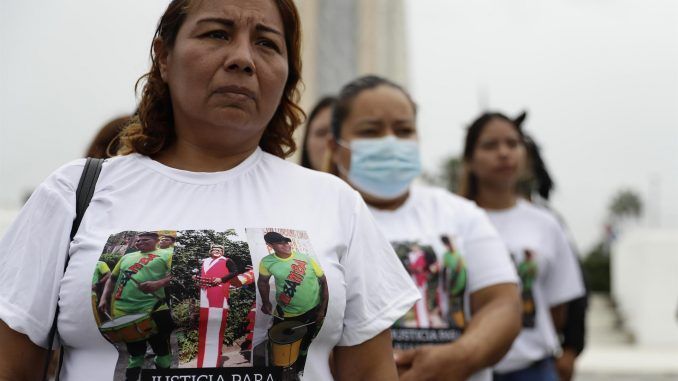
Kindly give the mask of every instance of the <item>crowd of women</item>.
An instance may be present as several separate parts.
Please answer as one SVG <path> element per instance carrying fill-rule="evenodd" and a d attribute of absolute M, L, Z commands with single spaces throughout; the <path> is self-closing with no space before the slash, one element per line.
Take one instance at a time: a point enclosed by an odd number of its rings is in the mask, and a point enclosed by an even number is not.
<path fill-rule="evenodd" d="M 69 236 L 76 209 L 76 192 L 85 161 L 81 159 L 61 167 L 38 187 L 0 243 L 0 380 L 41 380 L 51 322 L 58 305 L 58 334 L 64 356 L 57 377 L 63 380 L 105 380 L 216 379 L 220 375 L 233 375 L 233 379 L 376 380 L 571 380 L 574 358 L 582 349 L 581 309 L 572 306 L 586 294 L 577 259 L 562 223 L 540 200 L 547 198 L 552 184 L 534 145 L 521 128 L 526 115 L 514 119 L 500 113 L 484 113 L 468 126 L 463 155 L 464 172 L 458 195 L 414 181 L 421 172 L 416 103 L 404 88 L 381 76 L 364 76 L 347 83 L 336 96 L 322 99 L 308 115 L 301 167 L 284 159 L 297 149 L 292 135 L 305 116 L 298 105 L 301 68 L 299 16 L 292 0 L 173 0 L 160 20 L 152 46 L 152 65 L 144 80 L 138 111 L 124 126 L 115 141 L 116 155 L 104 162 L 94 195 L 74 239 Z M 312 319 L 322 327 L 304 335 L 303 364 L 286 373 L 279 361 L 235 369 L 175 368 L 176 359 L 125 360 L 124 346 L 113 345 L 99 330 L 90 304 L 92 275 L 109 236 L 126 231 L 221 231 L 247 240 L 250 264 L 265 261 L 276 283 L 269 291 L 279 310 L 289 304 L 300 308 L 290 318 L 308 315 L 303 306 L 318 300 L 317 279 L 323 279 L 324 315 Z M 273 307 L 258 294 L 252 335 L 255 342 L 269 331 Z M 158 256 L 140 249 L 134 271 L 152 271 Z M 293 337 L 306 326 L 292 326 L 283 333 Z M 135 288 L 135 273 L 120 273 Z M 171 272 L 183 270 L 169 259 Z"/>

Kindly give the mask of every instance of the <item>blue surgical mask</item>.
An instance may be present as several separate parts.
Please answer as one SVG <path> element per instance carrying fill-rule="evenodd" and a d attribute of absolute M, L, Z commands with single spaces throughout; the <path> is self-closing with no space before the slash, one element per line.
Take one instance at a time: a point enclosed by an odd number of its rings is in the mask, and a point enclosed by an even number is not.
<path fill-rule="evenodd" d="M 406 193 L 411 183 L 421 172 L 421 167 L 418 143 L 412 140 L 399 139 L 391 135 L 386 137 L 373 139 L 359 139 L 351 141 L 348 148 L 351 152 L 351 164 L 347 175 L 344 168 L 338 167 L 353 185 L 359 190 L 382 199 L 393 199 Z"/>

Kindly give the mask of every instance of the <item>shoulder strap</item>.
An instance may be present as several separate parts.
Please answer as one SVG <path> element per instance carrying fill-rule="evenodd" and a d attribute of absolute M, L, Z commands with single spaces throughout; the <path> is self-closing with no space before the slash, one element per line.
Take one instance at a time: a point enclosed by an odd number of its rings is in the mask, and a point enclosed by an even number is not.
<path fill-rule="evenodd" d="M 73 223 L 70 235 L 70 240 L 72 241 L 77 232 L 85 212 L 92 198 L 94 191 L 102 166 L 104 159 L 91 158 L 87 158 L 76 192 L 76 216 Z M 58 302 L 49 335 L 48 342 L 48 353 L 44 365 L 43 380 L 48 381 L 48 370 L 52 355 L 54 342 L 57 331 L 57 323 L 59 311 Z M 58 381 L 60 370 L 63 360 L 63 347 L 60 352 L 59 364 L 56 370 L 56 381 Z M 64 269 L 64 273 L 68 263 L 70 256 L 67 253 Z"/>

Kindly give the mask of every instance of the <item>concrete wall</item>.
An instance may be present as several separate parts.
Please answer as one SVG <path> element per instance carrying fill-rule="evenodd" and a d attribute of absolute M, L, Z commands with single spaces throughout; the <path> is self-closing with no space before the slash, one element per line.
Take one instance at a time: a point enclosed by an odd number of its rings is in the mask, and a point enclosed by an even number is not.
<path fill-rule="evenodd" d="M 626 327 L 634 336 L 639 345 L 667 345 L 678 346 L 678 321 L 676 314 L 678 307 L 678 230 L 641 229 L 637 228 L 626 232 L 612 248 L 611 269 L 612 295 L 615 300 Z"/>

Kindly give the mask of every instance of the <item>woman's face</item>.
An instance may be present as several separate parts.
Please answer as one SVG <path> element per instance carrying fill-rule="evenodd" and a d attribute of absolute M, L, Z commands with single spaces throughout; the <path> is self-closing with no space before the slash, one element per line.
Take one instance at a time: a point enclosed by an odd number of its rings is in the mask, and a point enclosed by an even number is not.
<path fill-rule="evenodd" d="M 414 108 L 407 96 L 400 90 L 391 86 L 381 85 L 375 88 L 363 91 L 353 100 L 350 112 L 342 124 L 340 145 L 335 145 L 335 150 L 333 154 L 333 159 L 336 164 L 348 171 L 350 167 L 351 153 L 346 147 L 355 139 L 370 139 L 386 137 L 390 135 L 400 139 L 417 140 Z"/>
<path fill-rule="evenodd" d="M 521 136 L 515 126 L 511 123 L 502 119 L 494 118 L 485 125 L 479 137 L 469 164 L 471 172 L 476 175 L 481 186 L 485 184 L 490 186 L 511 187 L 515 186 L 525 165 L 526 151 Z"/>
<path fill-rule="evenodd" d="M 262 134 L 280 102 L 288 75 L 287 53 L 282 18 L 273 0 L 201 0 L 194 3 L 178 33 L 175 44 L 169 51 L 158 41 L 155 47 L 159 58 L 162 78 L 170 87 L 177 137 L 195 144 L 220 146 L 229 145 L 236 147 L 256 147 Z"/>
<path fill-rule="evenodd" d="M 323 161 L 330 136 L 331 108 L 329 106 L 322 109 L 316 114 L 314 119 L 309 123 L 307 128 L 309 129 L 305 148 L 308 154 L 309 159 L 312 169 L 321 170 L 323 166 Z"/>

